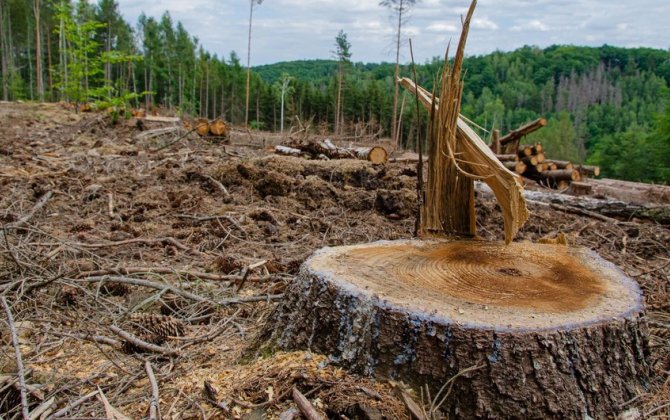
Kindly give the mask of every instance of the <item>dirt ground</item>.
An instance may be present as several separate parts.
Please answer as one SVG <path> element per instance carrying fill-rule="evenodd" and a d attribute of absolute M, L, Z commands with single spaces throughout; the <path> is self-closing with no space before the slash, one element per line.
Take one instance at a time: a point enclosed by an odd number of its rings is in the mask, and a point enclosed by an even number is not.
<path fill-rule="evenodd" d="M 295 407 L 290 391 L 295 385 L 317 408 L 332 417 L 367 418 L 406 418 L 406 410 L 390 383 L 352 376 L 320 355 L 301 352 L 276 354 L 268 359 L 249 360 L 242 355 L 306 257 L 321 247 L 412 237 L 414 225 L 416 171 L 412 164 L 394 163 L 378 167 L 362 161 L 315 161 L 271 155 L 266 149 L 277 136 L 234 132 L 226 143 L 189 136 L 171 144 L 174 134 L 151 138 L 138 138 L 138 128 L 125 122 L 113 127 L 103 114 L 75 114 L 62 105 L 4 104 L 0 104 L 0 241 L 0 290 L 14 319 L 31 409 L 42 408 L 61 417 L 98 418 L 147 417 L 152 397 L 149 370 L 157 380 L 162 418 L 274 418 Z M 517 240 L 534 240 L 566 233 L 570 243 L 594 249 L 640 283 L 646 298 L 653 374 L 647 391 L 624 407 L 652 417 L 670 415 L 670 227 L 634 219 L 617 223 L 566 213 L 547 207 L 531 207 L 532 216 Z M 0 325 L 0 411 L 5 419 L 20 416 L 20 396 L 15 352 L 4 308 Z M 486 239 L 502 239 L 502 218 L 495 202 L 478 197 L 478 232 Z M 123 330 L 159 347 L 150 352 L 126 341 Z"/>

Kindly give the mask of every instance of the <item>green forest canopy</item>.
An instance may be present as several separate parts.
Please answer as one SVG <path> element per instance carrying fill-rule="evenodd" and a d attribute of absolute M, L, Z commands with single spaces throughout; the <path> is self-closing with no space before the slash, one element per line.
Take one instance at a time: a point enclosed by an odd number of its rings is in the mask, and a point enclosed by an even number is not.
<path fill-rule="evenodd" d="M 625 179 L 668 183 L 670 179 L 670 52 L 652 48 L 586 47 L 557 45 L 542 49 L 530 45 L 511 52 L 497 52 L 466 58 L 462 113 L 483 127 L 500 129 L 503 133 L 542 115 L 548 119 L 548 126 L 530 136 L 527 142 L 542 142 L 551 158 L 599 164 L 605 176 Z M 184 114 L 223 118 L 234 124 L 243 124 L 245 71 L 234 51 L 226 58 L 209 53 L 167 12 L 159 19 L 142 15 L 134 28 L 121 18 L 116 0 L 100 0 L 96 3 L 42 0 L 37 20 L 32 3 L 24 0 L 3 0 L 0 4 L 0 65 L 3 100 L 37 100 L 40 96 L 37 71 L 36 21 L 40 27 L 41 75 L 45 99 L 105 104 L 169 108 Z M 292 78 L 292 89 L 285 99 L 285 125 L 297 117 L 326 132 L 332 131 L 335 120 L 338 63 L 334 60 L 305 60 L 254 67 L 251 84 L 250 119 L 254 128 L 280 130 L 280 94 L 277 81 L 287 74 Z M 349 63 L 343 85 L 341 129 L 343 136 L 390 132 L 394 71 L 392 63 Z M 422 110 L 417 120 L 415 108 L 410 101 L 402 110 L 402 143 L 409 148 L 414 147 L 417 125 L 425 134 L 428 116 Z M 417 66 L 419 83 L 430 90 L 443 62 L 437 58 Z M 401 70 L 402 76 L 412 76 L 408 64 Z M 358 46 L 351 45 L 354 60 Z"/>

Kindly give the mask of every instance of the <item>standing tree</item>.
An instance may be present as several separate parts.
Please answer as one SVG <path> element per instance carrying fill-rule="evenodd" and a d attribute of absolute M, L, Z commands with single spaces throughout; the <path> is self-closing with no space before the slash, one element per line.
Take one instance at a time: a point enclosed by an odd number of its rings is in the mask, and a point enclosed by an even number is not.
<path fill-rule="evenodd" d="M 283 135 L 284 127 L 284 111 L 285 97 L 287 93 L 291 93 L 293 91 L 293 87 L 290 85 L 294 78 L 285 72 L 282 76 L 280 80 L 276 82 L 276 84 L 280 92 L 281 103 L 280 114 L 280 131 Z"/>
<path fill-rule="evenodd" d="M 249 103 L 250 87 L 250 57 L 251 47 L 252 25 L 252 21 L 254 5 L 258 4 L 259 6 L 263 0 L 250 0 L 249 30 L 248 33 L 248 46 L 247 63 L 246 86 L 245 112 L 245 127 L 249 126 L 248 125 Z"/>
<path fill-rule="evenodd" d="M 390 9 L 394 17 L 397 17 L 396 32 L 395 36 L 396 46 L 396 58 L 394 76 L 394 89 L 393 106 L 391 128 L 391 135 L 393 142 L 397 144 L 399 139 L 397 127 L 398 99 L 399 87 L 398 83 L 399 75 L 399 54 L 401 42 L 402 26 L 406 22 L 407 14 L 412 6 L 418 1 L 416 0 L 382 0 L 379 4 L 384 7 Z"/>
<path fill-rule="evenodd" d="M 335 114 L 335 125 L 334 130 L 336 135 L 341 134 L 342 110 L 342 97 L 343 81 L 347 63 L 348 63 L 351 56 L 350 50 L 351 46 L 347 39 L 347 34 L 341 29 L 335 39 L 335 43 L 336 49 L 334 53 L 338 61 L 338 77 L 337 92 Z"/>
<path fill-rule="evenodd" d="M 114 48 L 117 35 L 117 29 L 123 21 L 118 10 L 118 3 L 114 0 L 100 0 L 97 7 L 95 19 L 99 22 L 105 24 L 98 32 L 98 42 L 104 46 L 104 51 L 108 57 Z M 112 81 L 112 65 L 110 60 L 104 60 L 104 79 L 106 84 L 111 85 Z"/>
<path fill-rule="evenodd" d="M 40 30 L 41 23 L 40 14 L 40 10 L 41 0 L 34 0 L 33 6 L 35 19 L 35 51 L 36 73 L 36 84 L 39 101 L 42 102 L 44 101 L 44 91 L 42 71 L 41 37 Z"/>

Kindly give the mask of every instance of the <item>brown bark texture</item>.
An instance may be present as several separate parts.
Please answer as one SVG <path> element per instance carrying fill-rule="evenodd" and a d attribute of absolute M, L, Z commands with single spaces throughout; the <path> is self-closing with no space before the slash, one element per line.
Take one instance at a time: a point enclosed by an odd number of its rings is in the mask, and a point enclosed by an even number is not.
<path fill-rule="evenodd" d="M 384 297 L 335 280 L 336 274 L 310 269 L 308 259 L 293 285 L 287 290 L 283 303 L 273 313 L 267 327 L 257 340 L 262 351 L 274 349 L 307 349 L 328 355 L 332 360 L 357 373 L 404 381 L 417 389 L 427 385 L 434 396 L 444 383 L 465 369 L 474 368 L 456 379 L 442 409 L 452 418 L 587 418 L 606 418 L 624 410 L 624 403 L 644 392 L 648 376 L 646 328 L 638 306 L 619 316 L 591 321 L 554 328 L 490 328 L 451 321 L 424 313 L 407 311 L 390 304 Z"/>
<path fill-rule="evenodd" d="M 382 164 L 386 163 L 388 159 L 388 155 L 385 149 L 379 146 L 365 147 L 355 147 L 347 148 L 337 146 L 328 139 L 321 141 L 306 141 L 308 142 L 293 141 L 287 142 L 275 148 L 275 153 L 282 154 L 299 155 L 290 150 L 298 150 L 305 154 L 311 155 L 314 159 L 324 156 L 330 159 L 353 159 L 366 160 L 376 164 Z"/>

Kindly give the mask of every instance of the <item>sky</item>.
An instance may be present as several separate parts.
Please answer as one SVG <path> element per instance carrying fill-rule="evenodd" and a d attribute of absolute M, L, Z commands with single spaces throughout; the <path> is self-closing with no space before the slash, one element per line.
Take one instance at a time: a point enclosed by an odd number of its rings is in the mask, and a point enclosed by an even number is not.
<path fill-rule="evenodd" d="M 485 54 L 496 50 L 509 51 L 525 45 L 544 47 L 555 44 L 599 46 L 605 44 L 627 47 L 645 46 L 666 49 L 670 49 L 670 0 L 480 0 L 474 14 L 466 49 L 466 55 Z M 251 58 L 252 66 L 292 60 L 333 58 L 334 39 L 341 29 L 346 33 L 351 44 L 352 62 L 395 62 L 394 23 L 389 11 L 381 6 L 378 0 L 265 0 L 254 7 Z M 118 0 L 122 15 L 134 26 L 141 12 L 158 18 L 167 10 L 175 21 L 181 21 L 190 34 L 197 37 L 206 50 L 227 57 L 234 50 L 246 64 L 250 0 Z M 449 41 L 456 43 L 460 34 L 461 18 L 467 10 L 469 0 L 419 0 L 412 8 L 403 29 L 404 38 L 411 38 L 416 62 L 422 63 L 436 56 L 443 56 Z M 411 59 L 406 39 L 401 50 L 401 63 Z"/>

